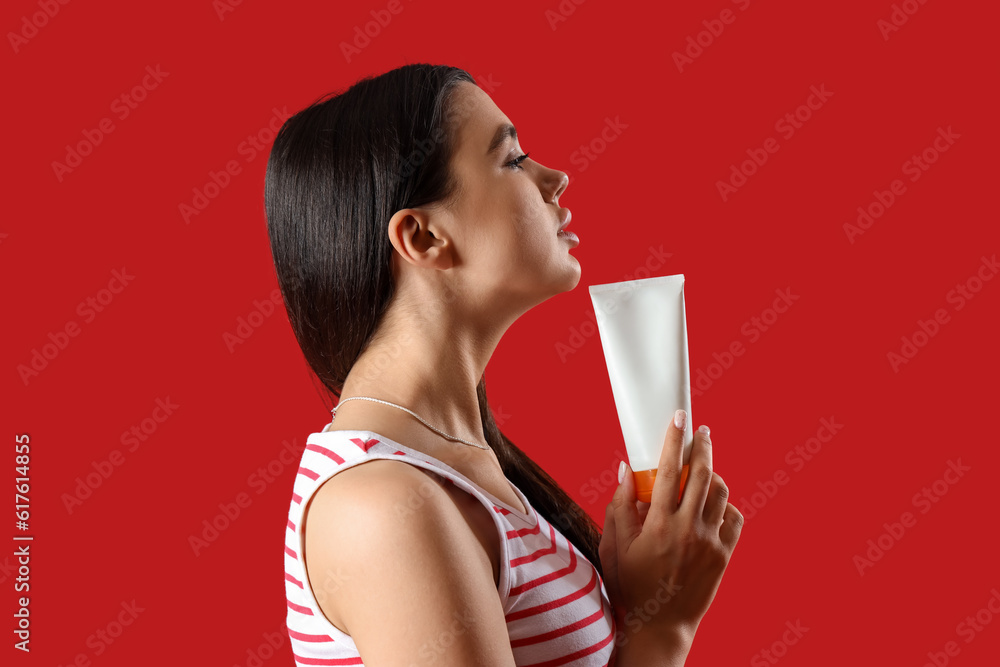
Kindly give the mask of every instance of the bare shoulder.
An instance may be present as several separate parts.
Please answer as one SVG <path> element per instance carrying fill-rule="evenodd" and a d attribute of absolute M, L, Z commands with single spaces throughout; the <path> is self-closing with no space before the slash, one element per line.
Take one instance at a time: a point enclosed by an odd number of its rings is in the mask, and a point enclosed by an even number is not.
<path fill-rule="evenodd" d="M 340 472 L 317 489 L 308 506 L 305 521 L 305 563 L 311 586 L 326 617 L 353 638 L 366 664 L 503 665 L 514 665 L 502 607 L 497 593 L 491 563 L 458 506 L 436 477 L 402 461 L 373 460 Z"/>
<path fill-rule="evenodd" d="M 373 522 L 384 528 L 403 528 L 425 508 L 433 511 L 428 518 L 447 519 L 446 505 L 438 507 L 446 498 L 441 477 L 424 471 L 409 463 L 388 459 L 374 459 L 341 471 L 322 484 L 315 492 L 307 509 L 307 519 L 321 513 L 332 524 L 349 530 Z"/>

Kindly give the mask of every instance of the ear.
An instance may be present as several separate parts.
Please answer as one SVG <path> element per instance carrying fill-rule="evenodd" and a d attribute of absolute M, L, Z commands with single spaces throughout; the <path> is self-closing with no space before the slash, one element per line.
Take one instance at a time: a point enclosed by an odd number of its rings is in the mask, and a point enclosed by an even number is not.
<path fill-rule="evenodd" d="M 390 241 L 402 260 L 421 267 L 445 269 L 454 266 L 453 244 L 450 239 L 443 231 L 440 226 L 433 223 L 429 212 L 422 209 L 409 208 L 398 211 L 391 217 L 387 229 Z"/>

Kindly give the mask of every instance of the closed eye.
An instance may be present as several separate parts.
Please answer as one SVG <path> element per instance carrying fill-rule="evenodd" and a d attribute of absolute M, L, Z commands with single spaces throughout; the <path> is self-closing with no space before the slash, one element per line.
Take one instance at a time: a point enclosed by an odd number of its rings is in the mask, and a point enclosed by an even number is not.
<path fill-rule="evenodd" d="M 513 169 L 524 169 L 519 165 L 530 156 L 530 153 L 526 153 L 508 162 L 505 166 L 509 167 Z"/>

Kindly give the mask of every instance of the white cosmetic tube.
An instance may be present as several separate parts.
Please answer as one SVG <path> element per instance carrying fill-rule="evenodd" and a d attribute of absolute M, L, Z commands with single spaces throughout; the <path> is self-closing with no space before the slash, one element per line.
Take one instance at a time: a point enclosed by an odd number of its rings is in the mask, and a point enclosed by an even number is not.
<path fill-rule="evenodd" d="M 589 288 L 629 462 L 636 484 L 637 500 L 649 502 L 668 427 L 677 408 L 688 412 L 684 435 L 682 489 L 685 482 L 693 436 L 683 273 L 593 286 Z"/>

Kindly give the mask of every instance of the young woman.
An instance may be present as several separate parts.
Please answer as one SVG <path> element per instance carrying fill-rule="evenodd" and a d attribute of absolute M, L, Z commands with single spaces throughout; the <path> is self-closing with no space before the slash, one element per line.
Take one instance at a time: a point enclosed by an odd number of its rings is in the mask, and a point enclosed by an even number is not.
<path fill-rule="evenodd" d="M 500 431 L 487 402 L 483 372 L 503 333 L 525 311 L 579 284 L 582 268 L 570 252 L 579 241 L 566 229 L 571 212 L 558 204 L 569 178 L 522 153 L 513 124 L 463 69 L 415 63 L 364 80 L 293 115 L 279 131 L 268 161 L 265 192 L 268 227 L 277 276 L 295 334 L 310 368 L 339 402 L 330 424 L 307 438 L 290 505 L 285 551 L 287 626 L 297 665 L 395 665 L 618 665 L 622 667 L 683 664 L 700 621 L 711 603 L 741 531 L 742 515 L 727 501 L 728 489 L 713 468 L 707 427 L 696 432 L 686 489 L 679 504 L 683 411 L 678 411 L 666 438 L 651 504 L 637 502 L 631 472 L 625 464 L 601 534 L 586 512 Z M 574 448 L 573 442 L 551 442 L 548 446 Z"/>

